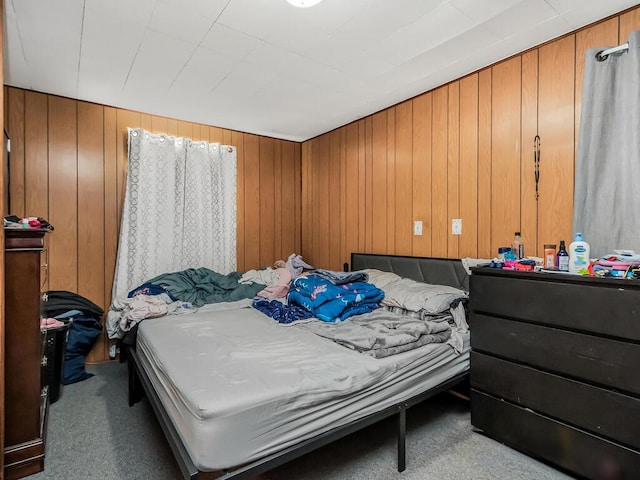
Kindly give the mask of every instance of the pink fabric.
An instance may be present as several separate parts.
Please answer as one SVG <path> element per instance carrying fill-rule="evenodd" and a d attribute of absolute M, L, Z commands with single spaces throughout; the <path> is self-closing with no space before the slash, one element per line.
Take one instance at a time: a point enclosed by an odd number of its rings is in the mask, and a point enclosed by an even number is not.
<path fill-rule="evenodd" d="M 52 318 L 41 318 L 40 327 L 42 329 L 52 328 L 64 326 L 66 324 L 65 323 L 56 319 Z"/>
<path fill-rule="evenodd" d="M 290 270 L 286 268 L 279 268 L 275 269 L 279 276 L 278 284 L 274 286 L 267 287 L 256 294 L 258 296 L 272 300 L 278 298 L 282 298 L 286 296 L 289 290 L 289 286 L 292 279 L 292 274 Z"/>

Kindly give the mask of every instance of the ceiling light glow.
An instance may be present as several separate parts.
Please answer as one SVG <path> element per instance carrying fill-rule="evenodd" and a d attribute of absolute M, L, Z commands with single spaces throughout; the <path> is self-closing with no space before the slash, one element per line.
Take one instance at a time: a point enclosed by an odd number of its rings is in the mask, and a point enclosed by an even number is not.
<path fill-rule="evenodd" d="M 323 0 L 287 0 L 288 3 L 296 7 L 305 8 L 311 7 L 321 2 Z"/>

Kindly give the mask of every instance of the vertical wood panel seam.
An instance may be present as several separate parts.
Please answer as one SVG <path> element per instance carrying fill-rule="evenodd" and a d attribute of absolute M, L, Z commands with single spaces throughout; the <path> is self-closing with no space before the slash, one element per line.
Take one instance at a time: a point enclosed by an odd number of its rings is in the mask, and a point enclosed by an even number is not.
<path fill-rule="evenodd" d="M 494 67 L 491 68 L 489 89 L 490 93 L 488 118 L 489 117 L 491 123 L 489 131 L 489 150 L 488 154 L 489 170 L 489 224 L 488 233 L 489 231 L 489 253 L 491 258 L 491 248 L 493 245 L 493 222 L 494 212 L 493 207 L 494 203 L 493 201 L 494 197 L 493 192 L 494 177 L 493 170 L 493 134 L 492 134 L 495 122 L 493 122 L 493 105 Z"/>
<path fill-rule="evenodd" d="M 47 197 L 46 195 L 47 203 L 47 220 L 51 219 L 50 218 L 49 197 L 51 189 L 50 180 L 50 141 L 49 137 L 50 133 L 50 121 L 49 117 L 50 105 L 50 97 L 51 96 L 47 95 L 46 102 L 46 126 L 47 130 L 46 135 L 46 141 L 47 163 Z M 26 171 L 25 173 L 25 184 L 26 182 Z M 50 287 L 49 283 L 47 287 Z M 25 213 L 26 215 L 26 208 Z M 50 280 L 50 278 L 47 279 Z"/>
<path fill-rule="evenodd" d="M 445 230 L 446 254 L 447 258 L 449 258 L 449 227 L 450 223 L 449 214 L 450 210 L 449 183 L 449 178 L 451 173 L 449 168 L 450 164 L 449 159 L 449 138 L 451 127 L 449 123 L 450 119 L 450 113 L 449 109 L 450 105 L 449 101 L 450 93 L 450 87 L 452 82 L 450 82 L 445 90 L 447 98 L 446 101 L 446 128 L 447 128 L 445 140 L 445 145 L 446 147 L 444 157 L 446 159 L 447 171 L 447 179 L 445 183 L 446 188 L 446 192 L 445 196 L 446 200 L 446 213 Z"/>
<path fill-rule="evenodd" d="M 458 188 L 457 189 L 458 204 L 457 217 L 462 219 L 461 190 L 461 158 L 462 154 L 461 149 L 461 139 L 462 135 L 461 130 L 461 118 L 462 114 L 461 103 L 461 82 L 458 82 L 458 99 L 457 103 L 458 113 L 458 131 L 457 148 L 458 152 L 457 157 L 458 168 L 457 177 Z M 456 257 L 460 258 L 460 243 L 461 236 L 458 236 L 457 243 L 457 253 Z"/>
<path fill-rule="evenodd" d="M 537 77 L 536 82 L 536 135 L 539 135 L 540 97 L 540 50 L 539 47 L 536 51 L 536 73 Z M 539 198 L 536 194 L 535 211 L 535 222 L 536 226 L 535 231 L 536 245 L 535 243 L 536 253 L 539 246 L 539 233 L 540 229 L 539 220 Z M 542 145 L 542 139 L 539 139 L 540 146 L 539 159 L 539 163 L 541 163 L 543 158 L 542 153 L 543 150 Z M 538 188 L 537 184 L 535 188 Z"/>
<path fill-rule="evenodd" d="M 415 220 L 415 203 L 413 193 L 413 179 L 415 172 L 413 169 L 413 164 L 414 160 L 413 157 L 415 154 L 415 132 L 413 127 L 415 119 L 415 104 L 412 99 L 411 104 L 411 123 L 409 124 L 411 127 L 411 162 L 408 163 L 411 165 L 411 183 L 412 181 L 411 190 L 411 222 L 409 226 L 411 229 L 411 254 L 414 255 L 413 248 L 413 223 Z"/>
<path fill-rule="evenodd" d="M 430 155 L 431 159 L 429 167 L 430 169 L 431 184 L 430 186 L 431 192 L 431 196 L 429 208 L 430 208 L 430 236 L 431 238 L 430 245 L 431 243 L 429 255 L 431 255 L 433 250 L 433 244 L 434 240 L 433 235 L 433 223 L 434 225 L 433 216 L 433 161 L 433 145 L 434 131 L 433 133 L 434 125 L 433 123 L 434 119 L 434 107 L 433 103 L 434 95 L 433 93 L 431 96 L 431 105 L 430 114 L 431 118 L 430 125 L 431 131 L 429 149 L 430 147 Z"/>
<path fill-rule="evenodd" d="M 520 77 L 519 100 L 520 107 L 519 124 L 519 141 L 520 145 L 519 178 L 520 187 L 519 192 L 519 209 L 518 216 L 519 220 L 518 225 L 518 231 L 522 232 L 522 215 L 523 207 L 522 192 L 523 188 L 522 184 L 523 170 L 523 163 L 522 158 L 525 150 L 522 144 L 522 140 L 523 122 L 522 118 L 523 114 L 523 65 L 523 56 L 521 53 L 520 58 Z"/>
<path fill-rule="evenodd" d="M 78 128 L 79 122 L 79 113 L 78 102 L 75 100 L 75 120 L 76 140 L 75 144 L 76 164 L 76 216 L 78 215 L 80 206 L 79 203 L 80 184 L 79 171 L 79 132 Z M 80 258 L 79 237 L 80 235 L 79 228 L 76 228 L 76 233 L 75 237 L 76 245 L 76 289 L 79 289 L 80 281 Z M 76 227 L 79 227 L 78 223 Z"/>
<path fill-rule="evenodd" d="M 476 128 L 477 132 L 476 145 L 476 253 L 478 257 L 482 257 L 478 248 L 480 240 L 480 223 L 481 219 L 479 206 L 480 200 L 480 168 L 480 157 L 481 153 L 480 142 L 481 135 L 480 134 L 480 83 L 481 77 L 479 71 L 477 78 L 477 96 L 476 119 Z"/>
<path fill-rule="evenodd" d="M 103 198 L 103 217 L 102 221 L 103 225 L 103 234 L 104 238 L 103 245 L 103 300 L 105 307 L 105 311 L 108 307 L 106 302 L 107 294 L 107 285 L 105 281 L 106 272 L 107 248 L 106 244 L 107 228 L 106 220 L 107 206 L 107 197 L 106 192 L 107 188 L 106 181 L 106 158 L 105 149 L 106 143 L 105 139 L 106 117 L 106 111 L 103 105 L 102 112 L 102 155 L 103 159 L 102 168 Z"/>
<path fill-rule="evenodd" d="M 27 215 L 26 208 L 27 195 L 26 186 L 26 121 L 26 95 L 24 91 L 21 91 L 22 97 L 22 123 L 21 127 L 22 133 L 22 140 L 23 144 L 22 149 L 22 202 L 23 213 Z M 49 220 L 48 211 L 46 220 Z"/>

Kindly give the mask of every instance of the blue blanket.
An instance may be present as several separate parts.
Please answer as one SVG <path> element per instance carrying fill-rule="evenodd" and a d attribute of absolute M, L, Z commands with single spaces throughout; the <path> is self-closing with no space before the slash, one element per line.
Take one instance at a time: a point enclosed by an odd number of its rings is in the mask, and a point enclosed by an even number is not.
<path fill-rule="evenodd" d="M 269 300 L 257 297 L 252 302 L 253 307 L 282 324 L 291 324 L 301 320 L 312 318 L 313 316 L 311 312 L 303 308 L 296 305 L 286 305 L 277 300 Z"/>
<path fill-rule="evenodd" d="M 291 286 L 288 296 L 288 303 L 301 306 L 312 312 L 315 317 L 323 321 L 332 322 L 345 319 L 356 314 L 368 313 L 378 308 L 378 302 L 384 298 L 384 292 L 370 283 L 360 282 L 353 282 L 340 285 L 336 285 L 325 279 L 315 275 L 311 275 L 296 278 Z"/>

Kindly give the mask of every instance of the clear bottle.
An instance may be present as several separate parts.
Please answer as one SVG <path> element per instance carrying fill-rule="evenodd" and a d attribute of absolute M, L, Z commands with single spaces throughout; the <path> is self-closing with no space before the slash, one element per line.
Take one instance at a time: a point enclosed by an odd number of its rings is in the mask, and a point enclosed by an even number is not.
<path fill-rule="evenodd" d="M 559 271 L 564 271 L 569 272 L 569 254 L 566 249 L 565 241 L 561 239 L 560 246 L 558 252 L 556 256 L 556 266 Z"/>
<path fill-rule="evenodd" d="M 514 235 L 514 239 L 512 245 L 512 251 L 515 255 L 517 259 L 521 259 L 524 258 L 524 245 L 522 241 L 521 234 L 521 232 L 517 231 Z"/>

